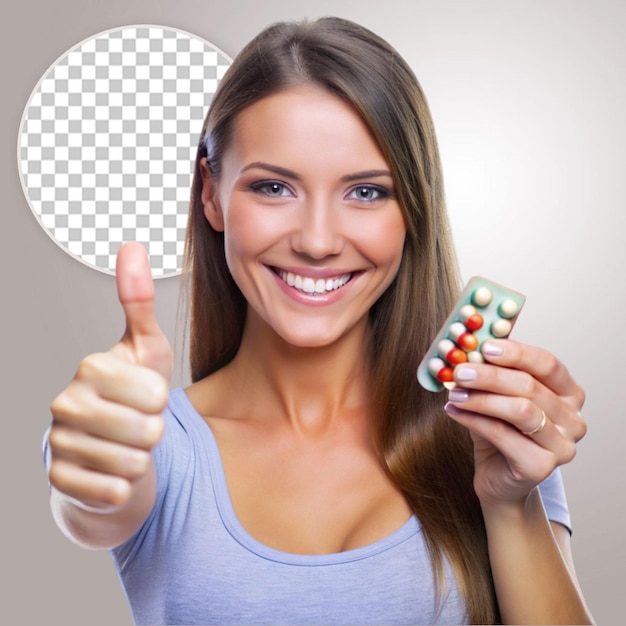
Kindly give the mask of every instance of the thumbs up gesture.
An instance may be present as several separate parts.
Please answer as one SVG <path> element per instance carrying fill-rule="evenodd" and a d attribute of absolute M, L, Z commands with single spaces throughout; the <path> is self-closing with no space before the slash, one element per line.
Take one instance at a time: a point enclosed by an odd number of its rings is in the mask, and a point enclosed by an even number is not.
<path fill-rule="evenodd" d="M 107 352 L 88 356 L 81 362 L 71 383 L 53 402 L 51 408 L 53 420 L 49 436 L 50 459 L 49 476 L 51 487 L 80 508 L 93 512 L 109 512 L 133 508 L 133 500 L 141 500 L 146 515 L 153 499 L 154 485 L 151 451 L 160 439 L 164 430 L 164 421 L 161 414 L 168 400 L 168 381 L 171 374 L 173 358 L 171 348 L 155 317 L 153 284 L 147 255 L 141 244 L 129 243 L 120 248 L 117 261 L 117 286 L 119 298 L 126 317 L 126 330 L 120 342 Z"/>

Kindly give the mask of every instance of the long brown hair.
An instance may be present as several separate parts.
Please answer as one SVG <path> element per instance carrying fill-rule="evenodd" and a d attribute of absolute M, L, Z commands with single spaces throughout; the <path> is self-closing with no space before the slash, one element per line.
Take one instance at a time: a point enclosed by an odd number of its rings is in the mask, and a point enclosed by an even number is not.
<path fill-rule="evenodd" d="M 371 129 L 390 167 L 408 229 L 398 276 L 371 310 L 369 348 L 372 399 L 378 426 L 376 444 L 385 470 L 404 495 L 420 521 L 431 556 L 437 588 L 441 596 L 445 556 L 450 563 L 466 603 L 469 620 L 474 623 L 495 623 L 498 613 L 487 551 L 485 528 L 474 488 L 472 443 L 466 431 L 442 413 L 442 396 L 424 390 L 416 383 L 415 368 L 452 307 L 460 286 L 445 206 L 439 154 L 431 116 L 420 85 L 405 61 L 389 44 L 370 31 L 345 19 L 323 18 L 312 22 L 282 23 L 268 27 L 242 50 L 224 77 L 210 107 L 198 149 L 188 229 L 185 264 L 190 293 L 190 355 L 192 379 L 197 381 L 227 364 L 239 349 L 247 305 L 226 266 L 223 233 L 212 230 L 202 211 L 200 161 L 205 156 L 212 178 L 219 182 L 221 159 L 231 137 L 234 119 L 244 108 L 271 94 L 299 84 L 311 83 L 324 87 L 351 104 Z"/>

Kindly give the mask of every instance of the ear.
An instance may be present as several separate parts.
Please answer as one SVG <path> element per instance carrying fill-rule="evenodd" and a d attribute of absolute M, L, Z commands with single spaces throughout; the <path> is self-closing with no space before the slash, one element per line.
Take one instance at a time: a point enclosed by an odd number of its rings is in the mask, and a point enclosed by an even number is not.
<path fill-rule="evenodd" d="M 204 213 L 206 218 L 213 229 L 219 232 L 224 232 L 224 219 L 220 204 L 217 195 L 217 190 L 215 184 L 207 166 L 206 158 L 203 158 L 200 163 L 200 168 L 202 179 L 202 186 L 201 199 L 204 209 Z"/>

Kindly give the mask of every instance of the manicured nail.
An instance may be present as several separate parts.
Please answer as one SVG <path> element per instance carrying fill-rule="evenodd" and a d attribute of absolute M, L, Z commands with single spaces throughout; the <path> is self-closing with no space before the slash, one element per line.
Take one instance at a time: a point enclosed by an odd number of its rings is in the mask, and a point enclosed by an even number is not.
<path fill-rule="evenodd" d="M 468 399 L 469 395 L 468 391 L 460 388 L 454 388 L 449 391 L 449 401 L 455 403 L 460 403 L 464 402 Z"/>
<path fill-rule="evenodd" d="M 489 356 L 499 356 L 503 354 L 503 350 L 501 346 L 488 341 L 483 344 L 482 349 L 483 353 Z"/>
<path fill-rule="evenodd" d="M 477 375 L 476 371 L 473 369 L 465 367 L 458 367 L 455 374 L 455 378 L 460 381 L 471 381 L 476 379 Z"/>
<path fill-rule="evenodd" d="M 449 402 L 445 404 L 444 409 L 447 413 L 453 415 L 457 415 L 461 414 L 461 409 L 460 409 L 454 405 Z"/>

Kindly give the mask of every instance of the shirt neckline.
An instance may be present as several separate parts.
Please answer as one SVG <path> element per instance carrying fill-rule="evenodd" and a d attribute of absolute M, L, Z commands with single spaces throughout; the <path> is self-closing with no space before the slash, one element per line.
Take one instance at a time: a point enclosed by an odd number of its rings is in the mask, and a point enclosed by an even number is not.
<path fill-rule="evenodd" d="M 170 408 L 178 408 L 190 417 L 199 437 L 205 441 L 208 447 L 208 460 L 210 465 L 214 495 L 220 516 L 225 527 L 234 540 L 247 550 L 264 559 L 280 563 L 305 566 L 336 565 L 369 558 L 388 551 L 418 533 L 421 529 L 418 521 L 415 515 L 411 516 L 400 528 L 383 538 L 371 544 L 342 552 L 317 555 L 290 553 L 272 548 L 260 542 L 250 535 L 240 522 L 234 510 L 228 489 L 220 452 L 214 435 L 209 425 L 196 410 L 183 388 L 179 386 L 170 393 Z"/>

